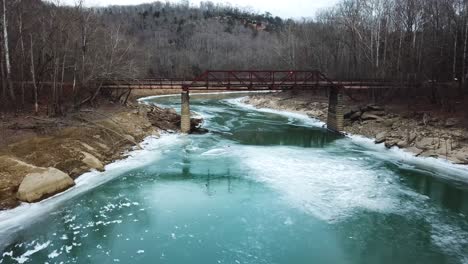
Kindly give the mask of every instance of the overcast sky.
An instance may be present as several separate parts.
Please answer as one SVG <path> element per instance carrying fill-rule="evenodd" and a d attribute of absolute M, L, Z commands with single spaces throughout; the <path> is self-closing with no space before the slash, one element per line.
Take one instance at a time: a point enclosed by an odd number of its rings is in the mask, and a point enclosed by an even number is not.
<path fill-rule="evenodd" d="M 279 16 L 283 18 L 292 18 L 313 17 L 316 11 L 322 8 L 329 7 L 338 2 L 338 0 L 228 0 L 230 1 L 222 0 L 212 0 L 212 2 L 219 3 L 229 3 L 234 6 L 245 7 L 249 7 L 256 11 L 263 13 L 263 12 L 268 11 L 275 16 Z M 142 3 L 155 2 L 151 0 L 85 0 L 85 3 L 89 6 L 126 5 L 134 5 Z M 198 0 L 190 0 L 191 5 L 198 5 L 200 1 Z M 76 0 L 62 0 L 72 5 Z M 169 0 L 169 2 L 181 2 L 178 0 Z M 166 2 L 165 0 L 161 2 Z"/>

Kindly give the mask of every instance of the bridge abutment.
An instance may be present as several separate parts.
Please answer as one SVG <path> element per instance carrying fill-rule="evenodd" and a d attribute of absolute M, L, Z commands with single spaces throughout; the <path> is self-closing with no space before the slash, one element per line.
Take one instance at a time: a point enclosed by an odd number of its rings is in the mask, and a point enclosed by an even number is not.
<path fill-rule="evenodd" d="M 344 128 L 344 124 L 343 101 L 343 88 L 334 86 L 330 88 L 329 101 L 328 113 L 327 122 L 327 129 L 337 132 L 342 132 Z"/>
<path fill-rule="evenodd" d="M 189 134 L 191 132 L 190 109 L 190 100 L 189 91 L 183 91 L 181 94 L 181 132 L 185 134 Z"/>

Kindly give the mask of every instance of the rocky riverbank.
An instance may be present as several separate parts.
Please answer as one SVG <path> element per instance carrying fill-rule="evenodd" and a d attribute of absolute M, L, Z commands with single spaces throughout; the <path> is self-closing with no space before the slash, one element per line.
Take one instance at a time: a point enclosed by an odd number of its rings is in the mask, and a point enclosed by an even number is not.
<path fill-rule="evenodd" d="M 468 130 L 464 119 L 456 117 L 445 117 L 426 111 L 417 111 L 413 112 L 401 111 L 396 107 L 362 104 L 347 101 L 345 108 L 345 132 L 357 135 L 362 135 L 374 139 L 377 144 L 385 144 L 386 148 L 398 147 L 413 153 L 417 156 L 441 158 L 457 164 L 468 164 Z M 320 120 L 326 122 L 328 106 L 328 100 L 325 96 L 301 95 L 293 95 L 289 93 L 254 94 L 243 101 L 258 108 L 269 108 L 303 113 Z"/>
<path fill-rule="evenodd" d="M 120 106 L 104 107 L 93 109 L 86 109 L 68 115 L 64 118 L 18 118 L 10 120 L 4 118 L 1 129 L 2 135 L 12 135 L 21 133 L 28 129 L 27 135 L 16 141 L 3 144 L 0 150 L 0 209 L 6 209 L 15 207 L 21 202 L 36 202 L 72 187 L 75 179 L 87 171 L 94 170 L 103 171 L 105 165 L 122 158 L 128 150 L 139 147 L 139 142 L 150 135 L 158 137 L 162 131 L 177 132 L 180 125 L 180 117 L 173 109 L 163 109 L 152 106 L 140 105 L 136 107 L 124 107 Z M 192 120 L 192 127 L 197 127 L 201 120 Z"/>

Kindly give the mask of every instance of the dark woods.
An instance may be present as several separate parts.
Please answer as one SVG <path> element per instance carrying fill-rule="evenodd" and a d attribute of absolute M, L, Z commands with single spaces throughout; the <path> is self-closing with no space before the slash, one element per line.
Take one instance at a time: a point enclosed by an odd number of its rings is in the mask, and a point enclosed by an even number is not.
<path fill-rule="evenodd" d="M 411 81 L 425 83 L 452 83 L 461 95 L 466 92 L 468 25 L 468 0 L 345 0 L 332 8 L 319 12 L 314 19 L 301 21 L 285 20 L 267 13 L 262 15 L 232 7 L 215 5 L 208 1 L 195 8 L 183 2 L 179 4 L 157 3 L 126 7 L 86 8 L 79 3 L 72 7 L 38 0 L 2 0 L 1 13 L 1 96 L 2 110 L 46 111 L 52 115 L 61 114 L 65 108 L 75 107 L 92 102 L 99 92 L 99 80 L 111 78 L 144 78 L 167 77 L 191 78 L 208 69 L 318 69 L 334 79 L 358 80 L 363 79 L 383 79 L 395 81 Z"/>

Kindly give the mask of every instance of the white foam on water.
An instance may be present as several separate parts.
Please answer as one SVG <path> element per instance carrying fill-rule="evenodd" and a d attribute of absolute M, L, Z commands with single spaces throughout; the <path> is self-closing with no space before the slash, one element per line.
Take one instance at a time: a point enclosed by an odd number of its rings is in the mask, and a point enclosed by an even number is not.
<path fill-rule="evenodd" d="M 326 150 L 285 147 L 257 147 L 241 147 L 235 152 L 252 173 L 253 178 L 266 184 L 277 190 L 289 205 L 311 214 L 315 217 L 327 222 L 333 222 L 345 219 L 359 210 L 365 210 L 385 212 L 394 211 L 398 201 L 395 197 L 396 188 L 390 183 L 392 176 L 376 171 L 362 162 L 358 162 L 352 159 L 342 158 L 333 158 Z"/>
<path fill-rule="evenodd" d="M 76 179 L 76 185 L 68 190 L 40 202 L 31 204 L 25 203 L 14 209 L 2 212 L 0 212 L 0 249 L 4 248 L 9 243 L 11 236 L 18 231 L 26 228 L 37 220 L 52 212 L 62 204 L 70 199 L 110 181 L 130 170 L 147 165 L 161 158 L 163 150 L 168 147 L 179 144 L 183 141 L 183 137 L 175 134 L 163 134 L 160 138 L 150 137 L 146 139 L 141 143 L 142 149 L 130 151 L 125 159 L 107 165 L 104 172 L 93 171 L 85 174 Z"/>
<path fill-rule="evenodd" d="M 229 148 L 215 148 L 202 153 L 201 155 L 204 156 L 217 156 L 224 155 L 229 153 Z"/>

